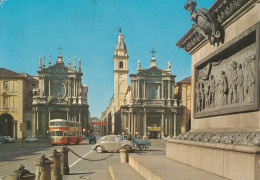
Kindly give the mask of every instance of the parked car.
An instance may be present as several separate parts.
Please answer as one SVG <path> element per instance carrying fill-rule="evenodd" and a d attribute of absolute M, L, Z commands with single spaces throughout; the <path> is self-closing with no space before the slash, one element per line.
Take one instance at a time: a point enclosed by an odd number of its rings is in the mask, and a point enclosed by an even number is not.
<path fill-rule="evenodd" d="M 7 143 L 8 140 L 3 136 L 0 136 L 0 142 L 3 143 Z"/>
<path fill-rule="evenodd" d="M 82 135 L 82 140 L 86 140 L 90 138 L 84 135 Z"/>
<path fill-rule="evenodd" d="M 89 138 L 89 143 L 90 145 L 93 141 L 94 144 L 96 144 L 96 139 L 95 135 L 90 135 Z"/>
<path fill-rule="evenodd" d="M 149 139 L 137 139 L 133 136 L 131 136 L 131 141 L 133 142 L 138 146 L 141 151 L 145 151 L 147 147 L 148 148 L 151 147 L 151 143 Z M 121 137 L 125 140 L 127 139 L 127 135 L 122 135 Z"/>
<path fill-rule="evenodd" d="M 26 138 L 26 142 L 30 143 L 31 142 L 38 142 L 38 139 L 33 137 L 30 137 L 30 136 Z"/>
<path fill-rule="evenodd" d="M 125 140 L 121 137 L 116 135 L 106 135 L 108 136 L 104 136 L 100 139 L 98 141 L 95 145 L 90 148 L 94 150 L 99 153 L 107 151 L 114 151 L 118 152 L 121 148 L 129 149 L 127 150 L 134 151 L 136 148 L 137 150 L 137 145 L 131 141 Z"/>
<path fill-rule="evenodd" d="M 10 137 L 11 136 L 2 136 L 5 137 L 8 143 L 12 143 L 15 142 L 15 139 Z"/>

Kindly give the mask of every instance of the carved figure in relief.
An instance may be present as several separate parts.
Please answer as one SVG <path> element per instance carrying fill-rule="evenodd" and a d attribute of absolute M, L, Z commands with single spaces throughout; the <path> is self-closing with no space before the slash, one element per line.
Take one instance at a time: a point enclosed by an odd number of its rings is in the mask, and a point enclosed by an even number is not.
<path fill-rule="evenodd" d="M 228 103 L 231 104 L 237 103 L 237 81 L 238 77 L 237 72 L 237 63 L 234 61 L 233 60 L 231 64 L 230 65 L 231 70 L 230 68 L 229 81 L 229 98 Z"/>
<path fill-rule="evenodd" d="M 200 90 L 201 86 L 200 88 L 200 84 L 198 81 L 196 84 L 196 112 L 202 111 L 201 110 L 201 100 L 202 98 Z"/>
<path fill-rule="evenodd" d="M 226 71 L 221 71 L 221 78 L 219 84 L 218 84 L 220 92 L 220 98 L 221 98 L 220 100 L 222 105 L 228 104 L 227 103 L 227 99 L 228 89 L 227 78 L 225 72 Z"/>
<path fill-rule="evenodd" d="M 204 81 L 204 91 L 205 95 L 204 93 L 205 101 L 205 108 L 209 107 L 210 105 L 210 86 L 209 81 Z"/>
<path fill-rule="evenodd" d="M 242 103 L 244 100 L 244 87 L 243 89 L 244 78 L 242 66 L 242 64 L 239 64 L 238 67 L 237 74 L 238 78 L 237 89 L 237 102 Z"/>
<path fill-rule="evenodd" d="M 247 78 L 246 76 L 247 84 L 245 85 L 247 85 L 246 89 L 247 97 L 248 102 L 252 102 L 254 101 L 255 89 L 255 78 L 253 70 L 254 65 L 253 64 L 255 57 L 256 56 L 252 55 L 249 57 L 250 58 L 246 60 L 245 64 L 246 64 L 245 68 L 247 73 L 246 74 Z"/>
<path fill-rule="evenodd" d="M 210 106 L 213 107 L 215 106 L 215 90 L 216 92 L 215 84 L 214 75 L 210 75 L 209 86 L 210 100 Z"/>

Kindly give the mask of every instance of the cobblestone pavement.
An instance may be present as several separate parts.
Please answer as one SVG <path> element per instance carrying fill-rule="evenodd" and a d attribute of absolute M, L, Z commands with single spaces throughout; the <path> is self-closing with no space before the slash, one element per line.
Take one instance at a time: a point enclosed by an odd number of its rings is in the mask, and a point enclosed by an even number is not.
<path fill-rule="evenodd" d="M 0 179 L 6 180 L 8 175 L 12 174 L 15 169 L 16 171 L 19 167 L 21 163 L 24 165 L 26 169 L 35 174 L 35 162 L 40 158 L 42 154 L 49 156 L 54 149 L 63 148 L 60 146 L 51 146 L 46 140 L 37 144 L 26 144 L 25 147 L 21 147 L 21 144 L 17 142 L 13 144 L 2 144 L 0 147 Z M 62 177 L 66 180 L 86 179 L 90 180 L 91 174 L 99 170 L 108 169 L 110 164 L 116 163 L 120 163 L 119 153 L 116 153 L 111 157 L 103 161 L 88 161 L 80 159 L 70 152 L 69 153 L 69 157 L 70 175 Z M 68 147 L 77 153 L 89 159 L 100 159 L 111 155 L 111 153 L 103 153 L 99 154 L 89 148 L 93 145 L 89 145 L 87 141 L 83 141 L 80 145 L 69 145 Z M 135 153 L 141 153 L 144 155 L 150 155 L 154 154 L 161 155 L 165 155 L 165 142 L 161 140 L 151 140 L 152 147 L 143 152 L 138 151 Z"/>

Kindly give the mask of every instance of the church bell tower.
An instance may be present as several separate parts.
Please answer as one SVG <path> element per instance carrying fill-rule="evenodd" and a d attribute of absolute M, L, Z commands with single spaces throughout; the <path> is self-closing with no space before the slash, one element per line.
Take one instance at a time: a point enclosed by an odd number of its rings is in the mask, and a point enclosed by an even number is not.
<path fill-rule="evenodd" d="M 116 112 L 121 108 L 119 107 L 123 104 L 124 94 L 126 93 L 128 85 L 128 60 L 129 56 L 127 54 L 127 50 L 126 46 L 124 42 L 124 37 L 122 33 L 121 32 L 121 28 L 119 31 L 118 40 L 114 51 L 114 55 L 113 59 L 114 61 L 114 72 L 113 70 L 114 78 L 114 96 L 115 112 Z"/>

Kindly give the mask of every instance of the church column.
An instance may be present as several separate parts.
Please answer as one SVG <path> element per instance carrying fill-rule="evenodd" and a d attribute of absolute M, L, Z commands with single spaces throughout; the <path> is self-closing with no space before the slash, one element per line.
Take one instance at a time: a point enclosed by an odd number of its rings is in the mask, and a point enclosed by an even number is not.
<path fill-rule="evenodd" d="M 134 114 L 133 118 L 134 116 L 134 121 L 133 132 L 133 136 L 136 137 L 136 133 L 137 121 L 137 114 Z"/>
<path fill-rule="evenodd" d="M 165 97 L 165 92 L 164 81 L 162 79 L 162 98 L 164 101 Z"/>
<path fill-rule="evenodd" d="M 131 134 L 134 135 L 134 113 L 132 111 L 131 116 Z"/>
<path fill-rule="evenodd" d="M 137 80 L 137 97 L 139 100 L 140 96 L 140 80 Z"/>
<path fill-rule="evenodd" d="M 176 114 L 178 113 L 174 112 L 174 134 L 172 135 L 176 136 L 177 132 L 177 116 L 176 118 L 177 115 Z"/>
<path fill-rule="evenodd" d="M 13 121 L 13 138 L 17 139 L 16 138 L 16 132 L 17 122 Z"/>
<path fill-rule="evenodd" d="M 132 113 L 128 112 L 128 134 L 132 133 L 131 132 L 130 130 L 131 126 L 131 114 Z"/>
<path fill-rule="evenodd" d="M 40 111 L 36 110 L 36 129 L 38 132 L 39 128 L 39 112 Z"/>
<path fill-rule="evenodd" d="M 48 110 L 48 116 L 49 122 L 50 124 L 51 116 L 51 110 Z"/>
<path fill-rule="evenodd" d="M 49 96 L 51 96 L 51 78 L 49 76 Z"/>
<path fill-rule="evenodd" d="M 76 97 L 76 78 L 74 78 L 74 92 L 73 96 Z"/>
<path fill-rule="evenodd" d="M 161 137 L 164 137 L 164 124 L 165 118 L 165 114 L 163 111 L 161 114 Z"/>
<path fill-rule="evenodd" d="M 43 90 L 43 96 L 45 96 L 45 80 L 44 76 L 42 81 L 43 85 L 42 83 Z"/>
<path fill-rule="evenodd" d="M 143 98 L 146 99 L 146 81 L 144 79 L 144 85 L 143 90 L 144 92 L 143 91 L 144 95 Z"/>
<path fill-rule="evenodd" d="M 169 79 L 168 81 L 168 100 L 172 99 L 171 98 L 171 84 L 170 86 L 171 83 Z"/>
<path fill-rule="evenodd" d="M 147 114 L 148 113 L 144 112 L 143 117 L 143 138 L 146 138 L 147 134 L 147 131 L 146 133 L 147 129 Z"/>
<path fill-rule="evenodd" d="M 79 111 L 79 121 L 81 124 L 81 111 Z"/>

